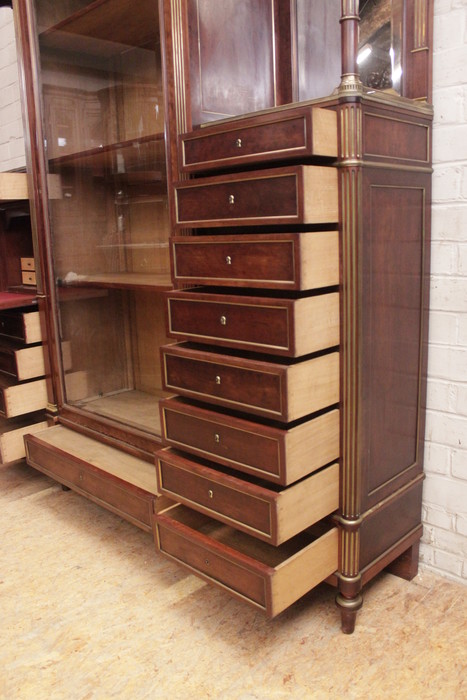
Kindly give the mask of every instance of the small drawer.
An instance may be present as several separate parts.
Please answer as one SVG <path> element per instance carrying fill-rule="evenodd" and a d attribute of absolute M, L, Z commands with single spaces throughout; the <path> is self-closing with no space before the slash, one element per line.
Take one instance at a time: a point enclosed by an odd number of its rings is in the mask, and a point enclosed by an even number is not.
<path fill-rule="evenodd" d="M 160 552 L 188 568 L 193 573 L 263 610 L 271 617 L 277 615 L 337 570 L 338 562 L 338 530 L 334 527 L 319 526 L 306 531 L 277 547 L 260 541 L 181 505 L 177 505 L 158 514 L 154 522 L 156 546 Z"/>
<path fill-rule="evenodd" d="M 232 354 L 219 354 L 181 344 L 164 346 L 161 351 L 164 389 L 183 396 L 286 422 L 290 422 L 337 403 L 339 399 L 339 353 L 333 352 L 326 355 L 291 364 L 252 359 Z"/>
<path fill-rule="evenodd" d="M 40 410 L 45 409 L 47 405 L 47 391 L 45 378 L 19 384 L 16 384 L 14 379 L 0 375 L 0 414 L 8 418 L 14 417 Z"/>
<path fill-rule="evenodd" d="M 336 112 L 321 108 L 301 107 L 274 113 L 236 120 L 218 125 L 210 125 L 183 135 L 179 139 L 180 171 L 185 172 L 195 172 L 285 159 L 289 160 L 312 156 L 337 157 L 337 119 Z"/>
<path fill-rule="evenodd" d="M 0 313 L 0 336 L 5 336 L 14 339 L 20 340 L 27 344 L 34 344 L 42 341 L 39 312 L 37 311 L 16 311 L 5 311 Z"/>
<path fill-rule="evenodd" d="M 19 381 L 23 381 L 43 376 L 45 373 L 45 366 L 43 346 L 39 345 L 27 347 L 22 347 L 15 341 L 0 341 L 0 372 L 14 377 Z"/>
<path fill-rule="evenodd" d="M 281 544 L 337 509 L 339 505 L 339 464 L 333 464 L 286 488 L 270 484 L 260 483 L 249 477 L 240 478 L 210 463 L 187 458 L 169 448 L 157 452 L 156 461 L 159 492 L 169 497 L 244 532 L 275 545 Z"/>
<path fill-rule="evenodd" d="M 269 170 L 229 174 L 175 183 L 176 223 L 179 227 L 208 227 L 240 225 L 266 225 L 334 223 L 338 221 L 338 175 L 336 167 L 314 166 L 289 166 Z"/>
<path fill-rule="evenodd" d="M 35 271 L 35 259 L 32 257 L 21 257 L 20 260 L 21 270 L 26 271 Z"/>
<path fill-rule="evenodd" d="M 298 357 L 339 345 L 339 296 L 337 292 L 310 295 L 300 298 L 285 294 L 281 297 L 259 296 L 254 297 L 193 291 L 181 291 L 167 293 L 167 325 L 169 337 L 186 340 L 291 357 Z"/>
<path fill-rule="evenodd" d="M 28 286 L 35 286 L 36 284 L 36 273 L 33 271 L 22 271 L 21 275 L 22 279 L 22 284 Z"/>
<path fill-rule="evenodd" d="M 175 279 L 182 284 L 210 284 L 230 286 L 306 290 L 339 285 L 339 247 L 337 231 L 272 234 L 248 234 L 233 236 L 181 236 L 172 238 L 172 245 Z"/>
<path fill-rule="evenodd" d="M 170 503 L 165 499 L 157 499 L 157 485 L 153 465 L 60 425 L 56 425 L 44 431 L 25 437 L 27 463 L 121 516 L 143 529 L 150 531 L 152 514 L 158 500 L 162 500 L 164 508 Z"/>
<path fill-rule="evenodd" d="M 186 452 L 221 464 L 227 467 L 283 485 L 291 484 L 339 457 L 339 411 L 335 409 L 287 429 L 254 422 L 225 413 L 219 413 L 178 398 L 171 398 L 160 401 L 162 435 L 165 443 Z"/>

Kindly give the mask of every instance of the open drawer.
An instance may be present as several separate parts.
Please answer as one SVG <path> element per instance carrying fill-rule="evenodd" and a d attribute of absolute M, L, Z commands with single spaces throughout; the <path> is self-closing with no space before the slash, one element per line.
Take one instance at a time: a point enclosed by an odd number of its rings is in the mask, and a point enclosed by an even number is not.
<path fill-rule="evenodd" d="M 271 617 L 278 614 L 336 571 L 338 564 L 338 530 L 334 527 L 320 524 L 298 535 L 279 547 L 274 547 L 180 505 L 176 505 L 157 514 L 154 519 L 155 537 L 156 546 L 161 553 L 182 564 L 195 574 L 262 609 Z"/>
<path fill-rule="evenodd" d="M 129 521 L 144 530 L 151 531 L 151 519 L 154 510 L 167 507 L 169 500 L 158 496 L 156 479 L 153 464 L 116 448 L 99 442 L 90 437 L 60 425 L 55 425 L 33 435 L 27 435 L 25 441 L 27 462 L 31 466 L 77 492 Z"/>
<path fill-rule="evenodd" d="M 245 475 L 240 475 L 208 462 L 190 458 L 170 448 L 166 448 L 156 453 L 156 465 L 159 492 L 169 497 L 246 533 L 275 545 L 281 544 L 337 509 L 339 504 L 339 465 L 335 463 L 318 471 L 287 488 L 261 481 Z"/>

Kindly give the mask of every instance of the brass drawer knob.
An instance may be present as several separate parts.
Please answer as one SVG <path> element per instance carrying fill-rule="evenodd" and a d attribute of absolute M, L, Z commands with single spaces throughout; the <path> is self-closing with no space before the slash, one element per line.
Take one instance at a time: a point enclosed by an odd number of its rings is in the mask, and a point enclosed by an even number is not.
<path fill-rule="evenodd" d="M 227 265 L 231 265 L 232 264 L 232 260 L 231 256 L 227 255 L 225 259 L 225 261 Z"/>
<path fill-rule="evenodd" d="M 227 320 L 226 316 L 221 316 L 220 319 L 220 324 L 224 326 L 227 324 Z"/>
<path fill-rule="evenodd" d="M 216 444 L 220 443 L 220 435 L 216 433 L 214 436 L 214 440 Z"/>
<path fill-rule="evenodd" d="M 242 140 L 241 138 L 237 138 L 235 144 L 237 148 L 242 148 Z"/>
<path fill-rule="evenodd" d="M 234 205 L 235 203 L 235 196 L 232 194 L 230 194 L 228 200 L 229 198 L 229 203 L 230 205 Z"/>
<path fill-rule="evenodd" d="M 218 375 L 216 375 L 215 379 L 215 383 L 216 385 L 220 385 L 221 383 L 221 377 Z"/>

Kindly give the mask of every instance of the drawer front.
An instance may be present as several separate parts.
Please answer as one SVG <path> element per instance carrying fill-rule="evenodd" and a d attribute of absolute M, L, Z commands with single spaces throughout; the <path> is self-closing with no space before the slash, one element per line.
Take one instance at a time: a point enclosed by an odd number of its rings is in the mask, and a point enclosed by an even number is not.
<path fill-rule="evenodd" d="M 338 563 L 338 528 L 310 530 L 277 547 L 259 541 L 182 506 L 176 506 L 156 515 L 154 524 L 156 547 L 164 554 L 189 568 L 194 573 L 262 609 L 273 618 L 337 570 Z"/>
<path fill-rule="evenodd" d="M 20 261 L 21 266 L 21 270 L 28 271 L 35 271 L 35 262 L 34 258 L 28 257 L 26 258 L 21 258 Z"/>
<path fill-rule="evenodd" d="M 298 189 L 299 185 L 296 172 L 281 174 L 274 173 L 262 177 L 258 175 L 248 177 L 243 174 L 234 179 L 229 178 L 225 181 L 219 178 L 220 181 L 176 186 L 176 222 L 181 225 L 211 226 L 242 222 L 253 224 L 299 222 Z"/>
<path fill-rule="evenodd" d="M 213 295 L 211 300 L 206 296 L 202 299 L 188 292 L 168 296 L 168 326 L 170 335 L 204 342 L 221 341 L 228 346 L 256 349 L 266 352 L 288 352 L 292 345 L 290 329 L 292 304 L 286 300 L 259 300 L 255 302 L 229 301 L 217 300 Z"/>
<path fill-rule="evenodd" d="M 208 359 L 205 354 L 193 350 L 168 346 L 162 349 L 163 357 L 163 374 L 164 388 L 189 397 L 212 401 L 218 404 L 242 409 L 255 414 L 278 417 L 286 413 L 284 391 L 285 369 L 277 365 L 245 360 L 214 354 Z"/>
<path fill-rule="evenodd" d="M 203 134 L 181 138 L 181 146 L 182 169 L 192 173 L 202 167 L 206 169 L 213 166 L 221 167 L 233 161 L 243 163 L 257 160 L 260 155 L 262 160 L 277 158 L 305 155 L 307 148 L 307 115 L 303 114 L 300 116 L 249 127 L 238 128 L 231 130 L 225 129 L 219 133 Z"/>
<path fill-rule="evenodd" d="M 238 476 L 213 464 L 186 457 L 170 448 L 165 448 L 156 454 L 158 490 L 170 498 L 264 541 L 279 545 L 337 509 L 339 504 L 339 468 L 337 462 L 289 487 L 266 486 L 251 478 Z"/>
<path fill-rule="evenodd" d="M 172 238 L 172 247 L 175 279 L 184 284 L 199 284 L 292 290 L 308 290 L 339 285 L 339 248 L 337 231 L 316 231 L 299 233 L 226 235 L 210 236 L 181 236 Z"/>
<path fill-rule="evenodd" d="M 257 487 L 239 479 L 205 466 L 192 460 L 187 460 L 169 450 L 161 450 L 156 457 L 158 487 L 160 492 L 210 515 L 248 532 L 268 538 L 272 537 L 273 518 L 272 511 L 274 507 L 275 493 L 263 488 Z"/>
<path fill-rule="evenodd" d="M 165 346 L 162 351 L 163 385 L 166 390 L 186 397 L 200 400 L 262 416 L 290 422 L 337 403 L 339 399 L 339 361 L 338 352 L 292 364 L 284 364 L 201 350 L 182 344 Z"/>
<path fill-rule="evenodd" d="M 324 412 L 288 429 L 283 429 L 208 409 L 179 398 L 171 398 L 160 401 L 162 436 L 166 444 L 188 453 L 263 479 L 283 485 L 291 484 L 339 458 L 339 411 L 334 409 Z"/>
<path fill-rule="evenodd" d="M 197 228 L 221 226 L 303 224 L 334 223 L 338 221 L 339 212 L 338 197 L 338 173 L 335 167 L 312 165 L 308 166 L 289 166 L 269 170 L 230 174 L 175 183 L 176 225 L 186 228 L 191 226 Z"/>
<path fill-rule="evenodd" d="M 181 136 L 179 142 L 180 166 L 181 171 L 194 172 L 211 169 L 224 168 L 228 165 L 245 165 L 251 163 L 262 163 L 274 160 L 295 159 L 313 155 L 337 157 L 337 122 L 336 113 L 327 109 L 304 107 L 300 110 L 295 107 L 293 112 L 285 111 L 272 115 L 262 115 L 251 118 L 243 118 L 232 123 L 213 125 Z"/>
<path fill-rule="evenodd" d="M 224 553 L 209 538 L 199 537 L 197 533 L 186 528 L 181 531 L 166 525 L 164 517 L 157 516 L 156 533 L 156 541 L 158 550 L 186 566 L 195 573 L 203 575 L 209 580 L 225 586 L 232 592 L 241 596 L 265 609 L 266 605 L 266 587 L 264 575 L 244 566 L 233 559 L 229 552 Z"/>
<path fill-rule="evenodd" d="M 246 236 L 228 237 L 220 236 L 216 238 L 211 236 L 181 237 L 172 239 L 175 278 L 181 282 L 188 282 L 256 287 L 275 287 L 289 289 L 299 289 L 298 270 L 298 237 L 291 236 L 279 239 L 271 237 L 256 237 Z"/>
<path fill-rule="evenodd" d="M 33 271 L 22 271 L 22 283 L 23 285 L 34 286 L 36 285 L 36 273 Z"/>
<path fill-rule="evenodd" d="M 161 402 L 162 434 L 167 443 L 239 470 L 278 480 L 281 476 L 283 441 L 285 431 L 271 428 L 245 420 L 228 417 L 184 404 L 183 402 L 169 399 Z"/>
<path fill-rule="evenodd" d="M 70 455 L 41 444 L 34 435 L 25 438 L 27 463 L 67 486 L 87 496 L 92 500 L 125 518 L 145 530 L 150 530 L 154 496 L 135 487 L 121 486 L 104 472 L 98 471 Z"/>

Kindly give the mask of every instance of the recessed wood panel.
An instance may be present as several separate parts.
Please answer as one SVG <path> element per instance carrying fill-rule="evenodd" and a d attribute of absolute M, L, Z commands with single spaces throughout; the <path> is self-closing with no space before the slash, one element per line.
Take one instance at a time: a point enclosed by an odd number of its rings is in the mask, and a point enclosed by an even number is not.
<path fill-rule="evenodd" d="M 275 105 L 275 67 L 274 9 L 272 0 L 224 0 L 220 3 L 207 0 L 188 0 L 190 30 L 190 82 L 193 123 L 197 124 L 228 116 L 261 110 Z"/>
<path fill-rule="evenodd" d="M 366 371 L 362 399 L 366 450 L 362 450 L 368 482 L 368 493 L 372 494 L 391 480 L 416 466 L 419 460 L 419 433 L 421 424 L 422 342 L 425 331 L 423 324 L 425 273 L 426 200 L 428 195 L 425 176 L 418 177 L 419 184 L 412 174 L 381 173 L 368 175 L 367 198 L 365 204 L 365 244 L 362 251 L 363 287 L 363 364 Z"/>

